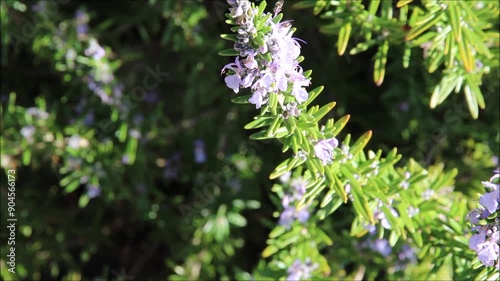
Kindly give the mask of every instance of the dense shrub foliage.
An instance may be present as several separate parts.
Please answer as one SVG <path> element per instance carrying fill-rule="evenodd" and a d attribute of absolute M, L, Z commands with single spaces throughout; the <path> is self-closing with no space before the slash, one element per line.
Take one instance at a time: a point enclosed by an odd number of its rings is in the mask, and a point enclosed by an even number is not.
<path fill-rule="evenodd" d="M 1 272 L 2 280 L 373 280 L 402 279 L 481 280 L 498 278 L 499 240 L 498 214 L 499 206 L 498 161 L 500 140 L 499 119 L 499 5 L 497 1 L 358 1 L 346 0 L 290 1 L 206 0 L 162 1 L 15 1 L 1 1 L 1 168 Z M 15 216 L 15 245 L 8 227 Z M 9 256 L 15 246 L 15 264 Z"/>

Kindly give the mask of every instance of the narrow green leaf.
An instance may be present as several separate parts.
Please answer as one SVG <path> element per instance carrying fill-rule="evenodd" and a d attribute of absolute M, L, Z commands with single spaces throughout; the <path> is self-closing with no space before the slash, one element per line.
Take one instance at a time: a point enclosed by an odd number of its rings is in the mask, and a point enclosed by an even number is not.
<path fill-rule="evenodd" d="M 459 40 L 458 43 L 458 47 L 461 59 L 464 66 L 467 72 L 472 72 L 474 67 L 474 56 L 471 51 L 469 43 L 464 40 Z"/>
<path fill-rule="evenodd" d="M 387 57 L 389 46 L 389 41 L 385 40 L 381 46 L 379 47 L 377 52 L 375 56 L 374 73 L 374 82 L 375 82 L 377 86 L 379 86 L 383 83 L 385 74 L 385 69 L 387 61 Z"/>
<path fill-rule="evenodd" d="M 365 51 L 369 48 L 375 45 L 378 41 L 374 39 L 363 42 L 359 43 L 354 47 L 354 48 L 349 51 L 349 54 L 354 55 Z"/>
<path fill-rule="evenodd" d="M 29 148 L 25 150 L 22 155 L 22 162 L 24 166 L 29 166 L 29 165 L 31 161 L 31 149 Z"/>
<path fill-rule="evenodd" d="M 458 81 L 457 77 L 454 75 L 450 75 L 448 76 L 444 76 L 440 84 L 436 86 L 433 92 L 430 102 L 430 108 L 434 108 L 445 100 L 453 90 L 455 88 L 456 84 Z"/>
<path fill-rule="evenodd" d="M 335 107 L 336 103 L 334 102 L 330 102 L 322 107 L 315 113 L 313 115 L 314 121 L 317 122 L 320 120 L 329 112 Z"/>
<path fill-rule="evenodd" d="M 235 34 L 222 34 L 219 36 L 223 39 L 236 42 L 237 41 L 238 41 L 237 35 Z"/>
<path fill-rule="evenodd" d="M 333 200 L 329 202 L 326 206 L 318 211 L 318 215 L 321 220 L 325 219 L 326 217 L 327 216 L 331 214 L 340 207 L 343 203 L 342 199 L 336 196 L 334 196 Z"/>
<path fill-rule="evenodd" d="M 369 6 L 368 12 L 372 15 L 376 15 L 376 13 L 379 7 L 381 0 L 371 0 Z"/>
<path fill-rule="evenodd" d="M 452 1 L 448 1 L 448 8 L 445 10 L 447 11 L 451 27 L 452 27 L 455 37 L 456 40 L 460 42 L 462 34 L 461 21 L 461 12 L 457 4 Z"/>
<path fill-rule="evenodd" d="M 259 4 L 258 9 L 258 16 L 256 17 L 260 18 L 263 12 L 264 12 L 267 5 L 266 1 L 263 1 Z"/>
<path fill-rule="evenodd" d="M 466 84 L 464 88 L 464 91 L 467 104 L 472 117 L 474 118 L 472 119 L 477 119 L 478 117 L 478 105 L 476 97 L 472 91 L 470 87 L 470 85 Z"/>
<path fill-rule="evenodd" d="M 282 12 L 281 14 L 280 12 L 278 15 L 274 17 L 272 21 L 276 24 L 278 24 L 281 20 L 283 16 Z"/>
<path fill-rule="evenodd" d="M 118 139 L 120 142 L 124 142 L 125 141 L 127 137 L 128 127 L 127 123 L 122 123 L 119 129 L 118 135 Z"/>
<path fill-rule="evenodd" d="M 329 178 L 330 183 L 329 187 L 336 191 L 337 194 L 344 203 L 347 203 L 348 197 L 345 191 L 345 189 L 337 175 L 332 171 L 328 171 L 328 172 L 333 179 L 333 181 L 330 179 Z"/>
<path fill-rule="evenodd" d="M 275 117 L 272 123 L 267 132 L 267 136 L 270 137 L 275 136 L 279 127 L 281 124 L 283 120 L 282 118 L 277 118 Z"/>
<path fill-rule="evenodd" d="M 275 253 L 280 249 L 274 245 L 269 245 L 269 246 L 265 248 L 262 254 L 262 257 L 265 258 L 269 257 Z"/>
<path fill-rule="evenodd" d="M 483 109 L 485 108 L 485 103 L 484 98 L 478 85 L 473 77 L 469 76 L 467 76 L 466 81 L 470 88 L 470 89 L 476 98 L 477 101 L 480 108 Z"/>
<path fill-rule="evenodd" d="M 400 8 L 407 5 L 412 2 L 414 1 L 412 0 L 399 0 L 396 5 L 397 8 Z"/>
<path fill-rule="evenodd" d="M 309 92 L 309 96 L 307 101 L 303 103 L 303 106 L 307 106 L 308 105 L 323 91 L 324 87 L 325 86 L 320 86 L 310 91 Z"/>
<path fill-rule="evenodd" d="M 249 123 L 244 126 L 245 129 L 252 129 L 259 128 L 267 126 L 269 126 L 273 123 L 274 119 L 278 119 L 274 117 L 257 117 L 256 119 Z"/>
<path fill-rule="evenodd" d="M 492 58 L 493 56 L 489 49 L 486 45 L 484 41 L 477 35 L 475 31 L 473 31 L 468 28 L 462 28 L 464 36 L 474 48 L 478 53 L 484 55 L 489 58 Z"/>
<path fill-rule="evenodd" d="M 439 22 L 444 12 L 444 10 L 442 10 L 434 14 L 431 13 L 427 18 L 416 23 L 415 22 L 416 26 L 413 27 L 406 36 L 405 40 L 409 41 L 412 40 L 433 26 Z"/>
<path fill-rule="evenodd" d="M 345 115 L 336 122 L 335 122 L 333 127 L 331 131 L 333 135 L 333 136 L 337 136 L 345 126 L 348 122 L 350 118 L 350 115 Z"/>
<path fill-rule="evenodd" d="M 82 194 L 79 199 L 79 203 L 78 204 L 80 208 L 83 208 L 87 206 L 90 200 L 89 196 L 86 195 L 88 194 Z"/>
<path fill-rule="evenodd" d="M 412 50 L 409 45 L 410 44 L 405 44 L 405 48 L 403 56 L 403 66 L 406 70 L 409 67 L 411 55 L 411 50 Z"/>
<path fill-rule="evenodd" d="M 269 237 L 269 238 L 274 239 L 278 237 L 284 233 L 286 232 L 286 228 L 283 226 L 277 226 L 270 232 Z"/>
<path fill-rule="evenodd" d="M 337 49 L 339 56 L 343 55 L 346 49 L 348 43 L 352 28 L 351 22 L 346 22 L 340 29 L 339 36 L 338 34 Z"/>
<path fill-rule="evenodd" d="M 218 54 L 221 56 L 239 56 L 239 52 L 235 51 L 237 50 L 231 49 L 225 49 L 227 50 L 220 51 Z"/>
<path fill-rule="evenodd" d="M 240 96 L 232 99 L 231 101 L 236 104 L 250 104 L 250 102 L 248 101 L 251 97 L 251 95 L 247 95 L 243 96 Z"/>
<path fill-rule="evenodd" d="M 354 156 L 355 155 L 359 152 L 366 146 L 372 135 L 372 131 L 370 130 L 364 134 L 357 140 L 355 144 L 354 143 L 351 148 L 351 152 Z"/>
<path fill-rule="evenodd" d="M 323 208 L 332 201 L 334 194 L 335 196 L 335 191 L 334 189 L 330 189 L 325 196 L 321 202 L 320 207 L 321 208 Z"/>
<path fill-rule="evenodd" d="M 79 179 L 75 179 L 75 180 L 66 186 L 64 191 L 66 192 L 64 193 L 70 193 L 76 190 L 81 184 L 80 185 L 80 181 Z"/>

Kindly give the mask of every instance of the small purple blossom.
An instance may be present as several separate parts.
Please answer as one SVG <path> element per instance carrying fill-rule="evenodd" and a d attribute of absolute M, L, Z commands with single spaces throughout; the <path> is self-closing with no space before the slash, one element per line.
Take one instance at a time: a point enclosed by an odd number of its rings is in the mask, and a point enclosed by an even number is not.
<path fill-rule="evenodd" d="M 375 218 L 378 219 L 382 226 L 383 227 L 386 229 L 391 229 L 391 225 L 385 214 L 380 208 L 376 208 L 374 215 Z M 394 217 L 399 217 L 399 215 L 396 210 L 389 206 L 390 207 L 388 207 L 391 213 Z"/>
<path fill-rule="evenodd" d="M 388 240 L 384 239 L 375 239 L 373 242 L 369 243 L 370 248 L 376 252 L 380 253 L 382 256 L 386 257 L 392 252 L 392 248 L 390 245 Z"/>
<path fill-rule="evenodd" d="M 33 142 L 33 137 L 36 131 L 36 129 L 34 126 L 28 125 L 30 126 L 24 126 L 20 131 L 21 135 L 29 142 Z"/>
<path fill-rule="evenodd" d="M 299 177 L 292 179 L 290 182 L 290 187 L 292 187 L 293 191 L 294 197 L 296 200 L 300 200 L 305 193 L 306 191 L 306 187 L 308 183 L 309 182 L 305 180 L 301 177 Z"/>
<path fill-rule="evenodd" d="M 89 47 L 84 51 L 85 55 L 90 57 L 90 56 L 95 60 L 99 60 L 105 56 L 105 51 L 99 44 L 96 39 L 91 39 L 89 45 Z"/>
<path fill-rule="evenodd" d="M 306 280 L 310 278 L 311 278 L 312 272 L 319 267 L 318 264 L 314 264 L 310 261 L 309 257 L 304 263 L 297 259 L 294 262 L 288 269 L 287 271 L 288 275 L 286 281 L 295 281 Z"/>
<path fill-rule="evenodd" d="M 316 143 L 314 147 L 316 157 L 317 157 L 322 161 L 323 165 L 326 165 L 332 163 L 334 156 L 334 150 L 338 145 L 338 140 L 335 138 L 332 138 L 328 139 L 322 140 Z"/>
<path fill-rule="evenodd" d="M 194 148 L 193 152 L 194 152 L 195 163 L 202 163 L 206 162 L 206 156 L 205 149 L 205 145 L 203 140 L 196 140 L 194 143 Z"/>
<path fill-rule="evenodd" d="M 92 198 L 96 198 L 96 197 L 100 196 L 101 192 L 101 189 L 97 186 L 89 184 L 88 186 L 87 184 L 87 196 L 92 199 Z"/>

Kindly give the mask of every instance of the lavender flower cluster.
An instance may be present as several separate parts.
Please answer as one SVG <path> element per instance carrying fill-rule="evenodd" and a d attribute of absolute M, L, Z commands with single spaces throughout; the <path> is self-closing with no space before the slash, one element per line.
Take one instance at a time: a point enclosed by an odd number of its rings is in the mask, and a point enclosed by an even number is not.
<path fill-rule="evenodd" d="M 467 217 L 472 225 L 472 232 L 474 233 L 469 240 L 469 248 L 477 252 L 478 258 L 481 263 L 486 266 L 494 266 L 500 271 L 500 263 L 499 259 L 500 251 L 500 227 L 498 218 L 500 207 L 500 186 L 499 182 L 500 176 L 500 170 L 496 170 L 490 180 L 482 182 L 487 191 L 484 195 L 482 195 L 479 201 L 480 206 L 469 213 Z"/>
<path fill-rule="evenodd" d="M 250 88 L 252 94 L 248 101 L 258 109 L 269 103 L 271 94 L 277 95 L 277 100 L 282 110 L 281 115 L 285 120 L 291 116 L 296 117 L 300 115 L 300 110 L 296 107 L 308 100 L 309 95 L 305 88 L 310 85 L 310 79 L 306 78 L 302 68 L 299 64 L 300 46 L 297 38 L 292 37 L 293 31 L 290 21 L 279 22 L 281 17 L 279 16 L 280 6 L 275 6 L 274 15 L 270 13 L 264 13 L 259 17 L 259 8 L 252 6 L 248 0 L 227 0 L 230 5 L 230 16 L 235 19 L 238 26 L 238 33 L 234 48 L 240 54 L 236 58 L 234 63 L 230 63 L 223 67 L 221 74 L 226 72 L 225 84 L 237 94 L 241 88 Z M 334 149 L 338 147 L 339 142 L 335 137 L 317 141 L 314 148 L 315 155 L 320 159 L 323 165 L 331 164 L 334 158 Z"/>
<path fill-rule="evenodd" d="M 305 223 L 309 219 L 310 215 L 306 207 L 300 208 L 302 209 L 297 209 L 296 204 L 291 204 L 297 202 L 301 200 L 306 191 L 306 187 L 308 182 L 301 177 L 290 180 L 289 184 L 291 188 L 291 192 L 284 195 L 282 202 L 284 209 L 280 216 L 279 220 L 279 224 L 289 229 L 295 220 L 297 220 L 301 223 Z M 280 179 L 288 181 L 290 174 L 284 174 L 288 175 Z"/>
<path fill-rule="evenodd" d="M 238 94 L 240 88 L 250 88 L 252 93 L 249 102 L 255 105 L 257 109 L 268 103 L 271 92 L 280 95 L 278 99 L 285 115 L 299 116 L 300 112 L 295 106 L 308 100 L 308 93 L 304 87 L 309 86 L 310 80 L 305 77 L 297 59 L 300 54 L 300 46 L 296 38 L 292 38 L 291 25 L 289 21 L 281 22 L 276 17 L 279 10 L 275 10 L 275 14 L 268 13 L 261 16 L 268 19 L 261 23 L 262 18 L 257 18 L 259 8 L 253 8 L 248 0 L 227 0 L 230 5 L 230 16 L 235 19 L 239 26 L 237 40 L 233 48 L 240 53 L 234 62 L 223 67 L 222 74 L 227 69 L 229 70 L 225 79 L 226 85 Z M 293 97 L 288 104 L 284 104 L 285 92 Z"/>

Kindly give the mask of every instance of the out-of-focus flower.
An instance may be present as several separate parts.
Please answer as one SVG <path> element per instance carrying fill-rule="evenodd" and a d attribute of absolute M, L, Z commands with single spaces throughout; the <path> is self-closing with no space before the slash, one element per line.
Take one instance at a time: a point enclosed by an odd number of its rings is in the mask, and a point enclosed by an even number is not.
<path fill-rule="evenodd" d="M 287 193 L 283 196 L 282 200 L 282 204 L 284 208 L 280 216 L 279 220 L 279 224 L 289 229 L 294 221 L 296 220 L 302 223 L 306 223 L 310 216 L 307 206 L 297 209 L 297 207 L 293 204 L 300 201 L 305 193 L 308 182 L 301 177 L 298 177 L 290 180 L 291 193 Z"/>
<path fill-rule="evenodd" d="M 334 150 L 338 145 L 338 140 L 335 138 L 332 138 L 328 139 L 322 140 L 316 143 L 314 147 L 316 157 L 317 157 L 322 161 L 323 165 L 326 165 L 332 163 L 334 156 Z"/>
<path fill-rule="evenodd" d="M 306 191 L 306 187 L 308 183 L 309 182 L 305 180 L 301 177 L 299 177 L 292 179 L 290 182 L 290 187 L 292 187 L 294 196 L 296 200 L 300 200 L 302 198 Z"/>
<path fill-rule="evenodd" d="M 404 245 L 403 245 L 400 251 L 397 255 L 398 259 L 396 262 L 396 270 L 401 271 L 403 270 L 410 264 L 416 263 L 417 259 L 415 252 L 415 250 L 410 246 L 406 244 Z"/>
<path fill-rule="evenodd" d="M 135 129 L 131 129 L 129 132 L 129 136 L 133 138 L 138 139 L 141 137 L 141 132 L 139 130 Z"/>
<path fill-rule="evenodd" d="M 312 274 L 311 274 L 314 270 L 318 268 L 319 266 L 318 264 L 314 264 L 310 261 L 309 257 L 304 263 L 298 259 L 295 260 L 293 264 L 289 267 L 287 271 L 288 275 L 286 280 L 289 281 L 295 281 L 306 280 L 310 278 Z"/>
<path fill-rule="evenodd" d="M 157 103 L 159 99 L 159 95 L 157 91 L 147 91 L 146 93 L 145 102 L 149 104 L 153 104 Z"/>
<path fill-rule="evenodd" d="M 77 149 L 85 147 L 87 147 L 89 143 L 88 140 L 87 140 L 83 138 L 78 135 L 72 135 L 68 140 L 68 147 L 72 148 L 73 149 Z"/>
<path fill-rule="evenodd" d="M 391 225 L 388 219 L 387 218 L 385 213 L 381 210 L 381 206 L 380 206 L 376 208 L 374 212 L 374 216 L 377 220 L 378 219 L 382 226 L 383 227 L 386 229 L 391 229 Z M 395 209 L 389 206 L 388 207 L 391 213 L 394 217 L 399 217 L 399 215 Z"/>
<path fill-rule="evenodd" d="M 289 171 L 285 173 L 279 177 L 280 182 L 283 183 L 288 183 L 290 181 L 291 175 L 292 174 L 291 171 Z"/>
<path fill-rule="evenodd" d="M 193 149 L 194 155 L 195 163 L 202 163 L 206 162 L 206 156 L 205 149 L 205 145 L 203 140 L 196 140 L 194 143 L 194 151 Z"/>
<path fill-rule="evenodd" d="M 38 119 L 42 119 L 44 120 L 49 118 L 49 114 L 47 112 L 42 110 L 38 108 L 32 107 L 31 107 L 26 110 L 26 113 Z"/>
<path fill-rule="evenodd" d="M 83 122 L 84 122 L 85 125 L 90 127 L 91 126 L 94 124 L 95 117 L 93 112 L 89 112 L 85 117 Z"/>
<path fill-rule="evenodd" d="M 415 215 L 419 213 L 419 208 L 412 206 L 410 206 L 407 210 L 408 216 L 411 218 L 415 216 Z"/>
<path fill-rule="evenodd" d="M 434 195 L 435 191 L 431 189 L 428 189 L 424 191 L 421 195 L 424 200 L 428 200 Z"/>
<path fill-rule="evenodd" d="M 30 143 L 34 142 L 33 141 L 33 137 L 36 131 L 36 129 L 34 126 L 28 125 L 30 126 L 25 126 L 21 128 L 20 132 L 23 137 Z"/>
<path fill-rule="evenodd" d="M 381 255 L 385 257 L 389 255 L 392 251 L 392 247 L 390 245 L 388 240 L 384 239 L 375 239 L 373 242 L 371 241 L 370 240 L 369 247 L 376 252 L 380 253 Z"/>
<path fill-rule="evenodd" d="M 85 55 L 90 57 L 90 56 L 95 60 L 99 60 L 104 57 L 106 53 L 104 49 L 100 46 L 96 39 L 92 38 L 91 38 L 89 42 L 89 47 L 84 51 Z"/>
<path fill-rule="evenodd" d="M 100 196 L 101 192 L 101 189 L 97 186 L 90 184 L 88 184 L 87 187 L 87 196 L 92 199 L 93 198 Z"/>

